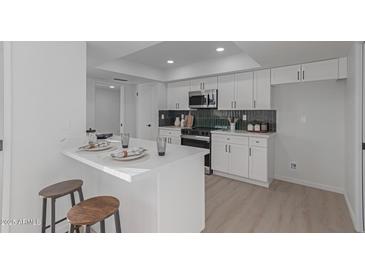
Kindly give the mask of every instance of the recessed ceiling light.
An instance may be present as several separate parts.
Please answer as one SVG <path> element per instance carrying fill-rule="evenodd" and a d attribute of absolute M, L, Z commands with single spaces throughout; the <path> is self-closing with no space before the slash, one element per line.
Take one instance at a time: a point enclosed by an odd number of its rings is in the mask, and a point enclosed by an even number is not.
<path fill-rule="evenodd" d="M 219 52 L 223 52 L 224 50 L 224 48 L 223 47 L 220 47 L 216 48 L 216 51 Z"/>
<path fill-rule="evenodd" d="M 112 89 L 116 87 L 112 85 L 110 85 L 110 86 L 108 87 Z"/>
<path fill-rule="evenodd" d="M 173 64 L 175 62 L 172 60 L 167 60 L 168 65 L 169 64 Z"/>

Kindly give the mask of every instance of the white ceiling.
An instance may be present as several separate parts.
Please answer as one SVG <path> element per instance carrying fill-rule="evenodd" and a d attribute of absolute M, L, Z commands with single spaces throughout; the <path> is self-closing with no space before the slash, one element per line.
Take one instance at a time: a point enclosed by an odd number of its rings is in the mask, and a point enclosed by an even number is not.
<path fill-rule="evenodd" d="M 124 42 L 87 42 L 88 56 L 88 77 L 113 79 L 113 73 L 127 79 L 131 83 L 140 83 L 150 81 L 158 81 L 165 82 L 231 72 L 273 67 L 301 63 L 346 56 L 352 42 L 324 41 L 258 41 L 175 41 L 157 42 L 129 41 Z M 215 51 L 216 47 L 224 47 L 225 51 L 219 53 Z M 175 60 L 175 64 L 166 64 L 167 59 Z"/>
<path fill-rule="evenodd" d="M 166 70 L 208 60 L 223 58 L 225 57 L 242 53 L 242 50 L 235 43 L 227 41 L 170 41 L 156 44 L 125 56 L 122 58 L 125 60 L 149 66 L 160 69 Z M 222 46 L 225 50 L 218 53 L 215 49 Z M 167 64 L 166 60 L 174 60 L 174 64 Z"/>

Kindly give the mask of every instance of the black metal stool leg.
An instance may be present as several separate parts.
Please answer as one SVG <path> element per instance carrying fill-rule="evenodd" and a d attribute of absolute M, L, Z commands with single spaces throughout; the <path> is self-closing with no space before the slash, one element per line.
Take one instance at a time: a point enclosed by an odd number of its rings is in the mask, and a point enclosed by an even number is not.
<path fill-rule="evenodd" d="M 100 221 L 100 231 L 101 233 L 105 233 L 105 220 L 101 220 L 103 221 Z"/>
<path fill-rule="evenodd" d="M 75 227 L 74 225 L 70 224 L 70 233 L 74 233 Z"/>
<path fill-rule="evenodd" d="M 82 188 L 80 188 L 76 191 L 78 191 L 80 201 L 84 201 L 83 192 L 82 193 Z"/>
<path fill-rule="evenodd" d="M 90 233 L 90 225 L 86 225 L 86 233 Z"/>
<path fill-rule="evenodd" d="M 71 202 L 72 207 L 75 206 L 75 197 L 73 191 L 71 194 L 70 192 Z"/>
<path fill-rule="evenodd" d="M 54 233 L 55 233 L 55 204 L 56 200 L 57 199 L 53 198 L 51 200 L 51 232 Z"/>
<path fill-rule="evenodd" d="M 47 202 L 47 198 L 43 198 L 42 207 L 42 217 L 41 232 L 44 233 L 46 232 L 46 216 Z"/>
<path fill-rule="evenodd" d="M 117 233 L 121 233 L 122 232 L 121 229 L 120 218 L 119 214 L 119 210 L 117 210 L 114 215 L 115 225 L 116 231 Z"/>

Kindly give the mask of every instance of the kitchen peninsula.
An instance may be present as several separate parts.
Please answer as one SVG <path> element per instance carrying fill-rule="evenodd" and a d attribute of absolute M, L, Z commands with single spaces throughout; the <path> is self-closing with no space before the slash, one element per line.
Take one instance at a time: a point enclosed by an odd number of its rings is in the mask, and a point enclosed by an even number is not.
<path fill-rule="evenodd" d="M 93 182 L 85 182 L 86 186 L 93 186 L 96 195 L 112 195 L 118 198 L 121 202 L 120 208 L 122 228 L 122 232 L 200 232 L 204 229 L 205 223 L 204 157 L 209 151 L 204 149 L 167 144 L 166 155 L 161 157 L 157 153 L 156 143 L 152 141 L 139 139 L 131 139 L 130 147 L 142 147 L 147 149 L 147 155 L 139 159 L 128 161 L 115 161 L 110 156 L 111 150 L 96 152 L 79 151 L 77 147 L 63 151 L 64 155 L 89 167 L 90 172 L 97 172 Z M 113 143 L 116 148 L 120 143 Z"/>

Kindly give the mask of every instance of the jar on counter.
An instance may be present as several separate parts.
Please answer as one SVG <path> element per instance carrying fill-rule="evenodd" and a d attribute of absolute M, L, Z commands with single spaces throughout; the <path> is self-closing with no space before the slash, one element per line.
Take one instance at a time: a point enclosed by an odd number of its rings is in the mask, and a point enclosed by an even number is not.
<path fill-rule="evenodd" d="M 267 132 L 268 130 L 268 123 L 261 123 L 261 132 Z"/>
<path fill-rule="evenodd" d="M 86 130 L 86 134 L 88 139 L 89 144 L 92 145 L 97 143 L 97 141 L 96 130 L 91 128 L 87 129 L 89 130 Z"/>
<path fill-rule="evenodd" d="M 256 132 L 260 132 L 261 130 L 261 124 L 257 122 L 254 124 L 254 131 Z"/>
<path fill-rule="evenodd" d="M 247 131 L 254 131 L 254 127 L 253 123 L 248 123 L 247 127 Z"/>

